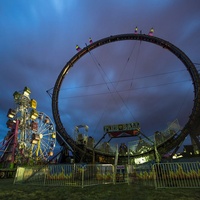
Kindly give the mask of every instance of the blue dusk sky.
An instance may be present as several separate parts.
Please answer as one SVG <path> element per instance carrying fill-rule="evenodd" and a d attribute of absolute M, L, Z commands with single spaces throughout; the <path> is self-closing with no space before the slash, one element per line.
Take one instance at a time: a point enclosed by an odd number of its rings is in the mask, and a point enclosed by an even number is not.
<path fill-rule="evenodd" d="M 82 48 L 89 44 L 89 38 L 95 41 L 112 35 L 134 33 L 135 27 L 144 34 L 148 34 L 150 29 L 154 27 L 154 36 L 167 40 L 182 50 L 199 69 L 200 57 L 200 1 L 194 0 L 62 0 L 0 0 L 0 79 L 1 83 L 0 98 L 0 140 L 4 138 L 8 130 L 6 126 L 8 109 L 15 107 L 13 96 L 14 91 L 22 91 L 25 86 L 31 88 L 31 98 L 37 100 L 38 104 L 37 110 L 44 112 L 53 120 L 51 104 L 51 99 L 46 90 L 51 93 L 58 76 L 64 66 L 77 52 L 75 48 L 77 44 Z M 99 140 L 104 133 L 103 126 L 110 124 L 127 123 L 136 121 L 140 123 L 142 132 L 149 137 L 157 130 L 161 131 L 167 128 L 167 124 L 177 118 L 181 126 L 185 125 L 192 111 L 194 96 L 194 90 L 190 75 L 182 62 L 167 50 L 153 44 L 139 41 L 123 41 L 108 44 L 95 49 L 78 60 L 66 76 L 63 82 L 59 95 L 59 111 L 62 122 L 69 134 L 73 135 L 75 125 L 85 124 L 89 126 L 88 134 Z"/>

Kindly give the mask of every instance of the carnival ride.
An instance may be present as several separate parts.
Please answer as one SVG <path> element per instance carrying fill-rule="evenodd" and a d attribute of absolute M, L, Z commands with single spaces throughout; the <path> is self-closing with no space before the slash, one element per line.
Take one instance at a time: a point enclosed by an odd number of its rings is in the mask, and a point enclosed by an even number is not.
<path fill-rule="evenodd" d="M 13 170 L 16 166 L 33 165 L 42 164 L 47 162 L 53 155 L 56 142 L 56 133 L 54 125 L 49 116 L 42 112 L 36 111 L 37 105 L 36 100 L 30 98 L 30 94 L 31 92 L 29 88 L 25 87 L 22 93 L 16 91 L 13 95 L 16 106 L 17 107 L 13 109 L 9 109 L 7 116 L 8 117 L 7 126 L 10 129 L 2 142 L 0 147 L 1 153 L 0 161 L 1 165 L 1 176 L 5 176 L 5 172 L 9 172 L 12 168 Z"/>
<path fill-rule="evenodd" d="M 63 148 L 60 161 L 64 163 L 69 156 L 69 150 L 73 155 L 73 162 L 100 163 L 116 163 L 116 158 L 118 163 L 139 164 L 151 160 L 155 160 L 159 162 L 161 156 L 172 150 L 176 152 L 185 138 L 189 135 L 200 150 L 199 134 L 200 130 L 200 126 L 198 121 L 200 117 L 200 77 L 197 69 L 185 53 L 171 43 L 158 37 L 153 36 L 152 28 L 148 35 L 136 33 L 124 34 L 111 36 L 94 42 L 90 39 L 90 44 L 82 49 L 77 45 L 76 49 L 79 52 L 69 60 L 60 73 L 55 83 L 52 95 L 52 110 L 56 128 L 50 118 L 45 113 L 36 111 L 37 105 L 36 100 L 30 98 L 30 89 L 25 87 L 22 93 L 16 92 L 13 94 L 16 106 L 16 109 L 9 109 L 7 127 L 10 129 L 1 145 L 1 168 L 6 169 L 12 169 L 17 165 L 35 165 L 45 163 L 52 158 L 56 140 Z M 101 139 L 96 144 L 94 138 L 88 135 L 88 125 L 79 125 L 75 127 L 74 133 L 74 137 L 66 130 L 61 119 L 61 113 L 59 110 L 59 94 L 61 90 L 61 86 L 66 75 L 75 63 L 86 54 L 99 47 L 110 43 L 131 40 L 141 41 L 157 45 L 167 50 L 173 54 L 181 61 L 188 71 L 194 87 L 194 104 L 188 121 L 182 129 L 177 120 L 173 122 L 163 131 L 158 131 L 152 136 L 148 137 L 141 131 L 139 122 L 134 122 L 123 124 L 114 124 L 104 126 L 104 133 Z M 111 139 L 119 137 L 134 137 L 136 136 L 140 139 L 136 142 L 130 142 L 129 147 L 124 142 L 118 148 L 112 149 L 109 143 Z M 99 146 L 101 141 L 106 135 L 110 135 L 110 140 L 103 143 Z M 4 177 L 6 170 L 2 170 L 0 174 Z M 83 134 L 79 129 L 84 129 L 86 134 Z"/>
<path fill-rule="evenodd" d="M 150 141 L 151 145 L 141 145 L 141 147 L 146 147 L 145 150 L 133 150 L 128 154 L 119 154 L 119 160 L 122 164 L 124 162 L 128 163 L 127 158 L 136 160 L 145 157 L 150 159 L 154 159 L 158 156 L 155 155 L 163 155 L 168 152 L 172 150 L 175 152 L 178 150 L 181 144 L 185 139 L 189 135 L 195 142 L 199 150 L 200 148 L 200 143 L 198 138 L 200 130 L 199 122 L 200 114 L 200 78 L 199 73 L 192 62 L 184 52 L 177 47 L 171 43 L 163 39 L 153 36 L 153 30 L 152 28 L 148 35 L 144 34 L 138 33 L 136 28 L 135 33 L 115 35 L 101 39 L 95 42 L 90 39 L 90 44 L 85 46 L 84 48 L 80 48 L 77 44 L 76 49 L 79 52 L 71 58 L 66 64 L 61 71 L 55 83 L 52 94 L 52 107 L 53 117 L 56 125 L 57 137 L 59 143 L 63 148 L 65 150 L 70 150 L 74 154 L 75 162 L 84 162 L 113 163 L 115 158 L 115 153 L 105 152 L 96 148 L 97 145 L 90 147 L 85 144 L 80 142 L 73 139 L 69 132 L 65 128 L 61 120 L 59 108 L 59 95 L 63 81 L 69 71 L 77 61 L 83 57 L 84 55 L 101 46 L 116 42 L 134 40 L 142 42 L 151 43 L 159 46 L 167 50 L 173 54 L 177 58 L 181 61 L 188 71 L 193 83 L 194 89 L 194 102 L 191 114 L 190 113 L 189 119 L 183 128 L 174 130 L 175 129 L 169 127 L 164 133 L 158 132 L 155 133 L 153 141 Z M 161 137 L 165 139 L 159 140 L 155 138 L 161 138 Z M 134 161 L 130 161 L 131 163 Z"/>

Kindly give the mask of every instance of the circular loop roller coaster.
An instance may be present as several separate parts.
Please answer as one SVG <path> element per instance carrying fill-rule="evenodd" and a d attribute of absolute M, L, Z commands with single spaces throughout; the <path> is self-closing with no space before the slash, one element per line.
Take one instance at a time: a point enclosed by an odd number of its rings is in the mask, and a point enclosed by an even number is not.
<path fill-rule="evenodd" d="M 169 51 L 177 57 L 184 65 L 188 71 L 191 77 L 194 88 L 194 102 L 191 114 L 188 121 L 179 133 L 170 138 L 163 143 L 158 145 L 156 149 L 153 148 L 146 152 L 139 153 L 134 155 L 134 157 L 139 157 L 144 154 L 145 155 L 155 155 L 156 151 L 161 155 L 162 155 L 179 146 L 188 134 L 195 140 L 200 150 L 200 146 L 197 135 L 198 136 L 200 112 L 200 79 L 199 74 L 197 70 L 192 62 L 184 52 L 177 47 L 171 43 L 163 39 L 156 37 L 151 34 L 145 35 L 147 34 L 132 33 L 130 34 L 125 34 L 115 35 L 101 39 L 95 42 L 92 42 L 88 45 L 81 49 L 77 46 L 78 53 L 71 58 L 66 64 L 63 68 L 58 77 L 56 81 L 53 89 L 52 100 L 52 108 L 53 116 L 55 121 L 57 134 L 59 143 L 67 148 L 73 149 L 77 162 L 90 162 L 94 161 L 99 162 L 103 160 L 106 162 L 113 162 L 114 158 L 111 154 L 99 151 L 94 148 L 90 148 L 78 145 L 77 143 L 70 135 L 66 130 L 60 118 L 59 105 L 58 99 L 61 88 L 62 83 L 65 77 L 72 66 L 80 59 L 86 54 L 99 47 L 110 43 L 128 40 L 134 40 L 141 41 L 154 44 L 159 46 Z"/>

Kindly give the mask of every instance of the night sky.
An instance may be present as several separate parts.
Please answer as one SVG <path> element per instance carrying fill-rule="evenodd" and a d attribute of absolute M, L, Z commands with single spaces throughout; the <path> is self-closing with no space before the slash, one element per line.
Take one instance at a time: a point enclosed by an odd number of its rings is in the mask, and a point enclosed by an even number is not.
<path fill-rule="evenodd" d="M 148 34 L 151 27 L 155 29 L 154 35 L 170 42 L 182 50 L 198 68 L 200 61 L 200 1 L 194 0 L 109 0 L 28 0 L 0 0 L 0 55 L 1 71 L 0 76 L 1 80 L 0 101 L 0 140 L 5 136 L 8 130 L 6 126 L 8 109 L 14 107 L 13 92 L 22 90 L 26 86 L 31 89 L 31 98 L 36 99 L 38 103 L 38 110 L 44 112 L 52 118 L 51 98 L 46 91 L 51 93 L 58 75 L 64 66 L 77 52 L 75 48 L 77 44 L 82 48 L 89 44 L 89 37 L 94 41 L 113 35 L 129 33 L 134 33 L 135 27 L 144 34 Z M 163 131 L 169 122 L 178 119 L 181 126 L 185 125 L 192 111 L 194 95 L 194 90 L 190 76 L 182 62 L 167 50 L 153 44 L 137 41 L 121 41 L 99 47 L 78 60 L 65 78 L 62 85 L 59 98 L 59 108 L 61 119 L 68 133 L 73 136 L 74 126 L 86 123 L 89 127 L 88 134 L 99 140 L 103 134 L 103 125 L 138 121 L 144 134 L 149 136 L 158 130 Z"/>

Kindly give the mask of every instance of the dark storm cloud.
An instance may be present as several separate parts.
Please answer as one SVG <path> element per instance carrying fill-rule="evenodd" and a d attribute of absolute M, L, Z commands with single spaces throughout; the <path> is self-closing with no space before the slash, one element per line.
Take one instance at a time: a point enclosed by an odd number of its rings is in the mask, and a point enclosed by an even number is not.
<path fill-rule="evenodd" d="M 143 33 L 148 34 L 151 27 L 155 28 L 155 35 L 169 41 L 184 51 L 193 62 L 199 63 L 200 37 L 199 39 L 200 23 L 199 1 L 193 0 L 189 1 L 185 0 L 155 0 L 151 1 L 113 0 L 67 0 L 49 0 L 48 2 L 40 0 L 32 0 L 28 1 L 22 0 L 1 0 L 0 5 L 0 59 L 1 63 L 0 122 L 1 138 L 6 132 L 7 110 L 14 105 L 12 95 L 15 91 L 23 90 L 24 86 L 31 87 L 32 97 L 38 101 L 38 110 L 42 111 L 52 117 L 51 100 L 46 91 L 54 86 L 57 77 L 64 66 L 70 58 L 76 54 L 75 45 L 77 44 L 82 48 L 88 43 L 89 36 L 95 41 L 107 36 L 124 33 L 133 33 L 136 25 Z M 187 121 L 191 112 L 194 95 L 190 76 L 181 62 L 168 51 L 154 45 L 132 41 L 121 44 L 117 43 L 96 49 L 79 60 L 69 72 L 65 79 L 60 93 L 59 106 L 61 117 L 66 128 L 69 132 L 73 132 L 74 126 L 84 123 L 89 125 L 91 133 L 101 133 L 95 137 L 99 138 L 103 130 L 103 125 L 111 123 L 124 123 L 128 121 L 138 120 L 146 134 L 151 135 L 155 130 L 163 129 L 168 122 L 178 118 L 182 126 Z"/>

